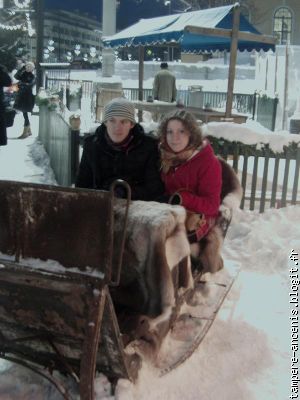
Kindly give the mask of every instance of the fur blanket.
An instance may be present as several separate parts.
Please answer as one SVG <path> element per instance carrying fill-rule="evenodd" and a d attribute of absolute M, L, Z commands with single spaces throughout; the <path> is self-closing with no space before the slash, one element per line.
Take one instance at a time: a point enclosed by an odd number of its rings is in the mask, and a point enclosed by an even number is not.
<path fill-rule="evenodd" d="M 185 210 L 181 207 L 153 202 L 133 201 L 129 207 L 128 224 L 126 232 L 126 239 L 122 265 L 120 286 L 111 290 L 114 302 L 118 307 L 132 310 L 139 314 L 145 314 L 154 318 L 159 316 L 159 321 L 168 319 L 175 304 L 175 290 L 172 274 L 176 266 L 180 264 L 179 268 L 184 268 L 185 275 L 177 285 L 189 288 L 193 286 L 193 282 L 189 259 L 190 249 L 184 224 L 186 215 Z M 114 230 L 115 234 L 114 247 L 114 256 L 113 269 L 117 262 L 117 257 L 120 244 L 125 208 L 125 201 L 117 200 L 115 207 L 115 223 Z"/>
<path fill-rule="evenodd" d="M 220 214 L 214 226 L 204 238 L 199 242 L 191 245 L 191 254 L 194 259 L 199 259 L 201 263 L 204 272 L 210 272 L 214 273 L 223 268 L 223 260 L 221 256 L 221 251 L 226 233 L 234 211 L 239 208 L 243 194 L 243 190 L 238 177 L 233 168 L 222 158 L 218 157 L 222 167 L 222 180 L 221 203 L 219 210 Z"/>

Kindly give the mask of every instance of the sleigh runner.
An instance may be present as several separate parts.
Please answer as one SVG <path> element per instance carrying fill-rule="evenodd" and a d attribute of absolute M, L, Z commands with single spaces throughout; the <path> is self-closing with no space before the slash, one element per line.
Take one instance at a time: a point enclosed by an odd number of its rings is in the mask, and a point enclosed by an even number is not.
<path fill-rule="evenodd" d="M 211 324 L 234 279 L 234 275 L 219 273 L 209 283 L 193 278 L 190 264 L 189 249 L 184 227 L 185 211 L 180 207 L 155 203 L 133 202 L 127 211 L 126 201 L 114 200 L 113 192 L 62 188 L 51 186 L 4 181 L 0 181 L 0 356 L 29 367 L 52 381 L 66 399 L 70 398 L 61 383 L 50 373 L 54 370 L 70 375 L 78 382 L 81 399 L 93 399 L 93 385 L 96 370 L 104 372 L 110 379 L 125 378 L 135 381 L 143 357 L 151 359 L 163 374 L 176 367 L 190 355 L 201 341 Z M 170 354 L 167 346 L 176 342 L 177 354 Z M 209 285 L 211 296 L 205 296 Z M 127 232 L 124 244 L 124 228 Z M 203 313 L 205 303 L 209 305 Z"/>

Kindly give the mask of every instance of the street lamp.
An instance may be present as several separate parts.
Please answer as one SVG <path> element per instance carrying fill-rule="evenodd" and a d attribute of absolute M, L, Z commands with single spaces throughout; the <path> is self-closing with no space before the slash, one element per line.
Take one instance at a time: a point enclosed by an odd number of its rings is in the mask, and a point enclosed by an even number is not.
<path fill-rule="evenodd" d="M 170 16 L 171 12 L 171 0 L 166 0 L 164 3 L 165 6 L 169 6 L 168 9 L 168 13 Z"/>

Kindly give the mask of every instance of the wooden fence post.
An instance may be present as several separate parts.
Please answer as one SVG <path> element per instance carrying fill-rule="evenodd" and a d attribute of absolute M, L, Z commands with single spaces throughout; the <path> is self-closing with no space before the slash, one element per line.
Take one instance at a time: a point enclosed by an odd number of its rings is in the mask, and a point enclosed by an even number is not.
<path fill-rule="evenodd" d="M 227 100 L 226 105 L 225 118 L 229 118 L 231 115 L 233 99 L 234 81 L 235 77 L 236 61 L 237 56 L 238 38 L 240 18 L 240 7 L 239 3 L 236 3 L 233 8 L 233 23 L 231 39 L 230 54 L 229 76 L 228 77 Z"/>

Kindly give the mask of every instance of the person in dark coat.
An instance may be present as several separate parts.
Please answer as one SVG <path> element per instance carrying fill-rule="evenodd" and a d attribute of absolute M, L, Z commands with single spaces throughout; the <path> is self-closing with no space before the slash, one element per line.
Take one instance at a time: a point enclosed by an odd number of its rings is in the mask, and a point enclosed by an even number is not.
<path fill-rule="evenodd" d="M 14 78 L 18 80 L 18 84 L 19 90 L 18 90 L 14 106 L 14 108 L 23 112 L 24 122 L 24 128 L 22 133 L 19 137 L 20 140 L 26 138 L 32 134 L 29 121 L 28 112 L 32 112 L 34 105 L 34 96 L 32 92 L 33 87 L 35 83 L 34 66 L 33 62 L 27 62 L 15 73 Z"/>
<path fill-rule="evenodd" d="M 3 87 L 7 87 L 11 85 L 12 82 L 10 77 L 6 69 L 7 68 L 2 65 L 0 65 L 0 146 L 4 146 L 7 145 L 7 134 L 6 129 L 5 110 L 3 88 Z"/>
<path fill-rule="evenodd" d="M 145 134 L 142 126 L 135 121 L 135 111 L 134 106 L 131 102 L 124 98 L 116 98 L 111 101 L 104 107 L 103 118 L 103 123 L 99 126 L 94 134 L 86 138 L 84 145 L 83 152 L 76 181 L 76 187 L 108 190 L 113 182 L 117 179 L 125 180 L 130 186 L 133 200 L 153 200 L 162 195 L 164 188 L 160 176 L 158 142 L 156 138 Z M 125 191 L 123 187 L 117 186 L 115 194 L 119 197 L 125 197 Z"/>

